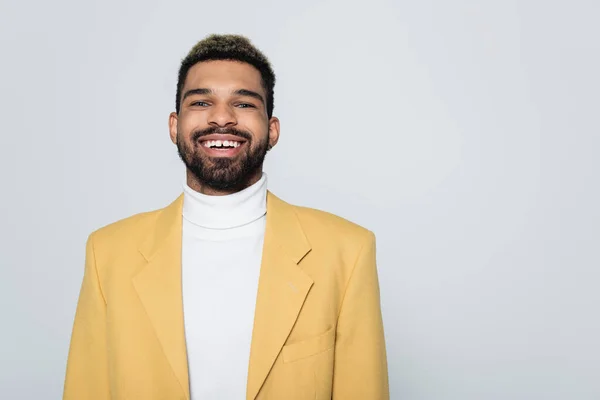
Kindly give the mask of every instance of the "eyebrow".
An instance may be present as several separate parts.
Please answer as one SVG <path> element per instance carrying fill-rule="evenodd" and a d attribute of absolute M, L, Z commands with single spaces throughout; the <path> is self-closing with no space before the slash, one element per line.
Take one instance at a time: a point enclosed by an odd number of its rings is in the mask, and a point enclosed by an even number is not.
<path fill-rule="evenodd" d="M 264 106 L 265 102 L 263 98 L 259 93 L 254 91 L 246 89 L 236 89 L 232 94 L 241 96 L 245 96 L 254 98 L 260 101 Z M 196 89 L 191 89 L 185 92 L 183 96 L 182 101 L 188 97 L 194 95 L 202 95 L 215 94 L 214 90 L 207 88 L 194 88 Z"/>

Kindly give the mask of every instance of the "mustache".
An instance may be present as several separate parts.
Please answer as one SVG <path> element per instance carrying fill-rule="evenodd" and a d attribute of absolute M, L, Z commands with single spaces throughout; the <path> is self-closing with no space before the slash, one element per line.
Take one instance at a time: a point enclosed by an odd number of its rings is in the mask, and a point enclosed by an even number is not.
<path fill-rule="evenodd" d="M 249 133 L 232 127 L 228 128 L 209 127 L 209 128 L 194 131 L 191 136 L 193 142 L 197 141 L 203 137 L 213 134 L 227 134 L 239 137 L 244 139 L 248 141 L 252 141 L 252 135 Z"/>

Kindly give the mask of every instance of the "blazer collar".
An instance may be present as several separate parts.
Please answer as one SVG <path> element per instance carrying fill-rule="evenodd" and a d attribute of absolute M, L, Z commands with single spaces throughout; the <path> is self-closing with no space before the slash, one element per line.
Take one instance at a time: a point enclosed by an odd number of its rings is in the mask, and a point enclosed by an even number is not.
<path fill-rule="evenodd" d="M 267 196 L 266 226 L 255 313 L 247 385 L 247 400 L 254 400 L 257 395 L 295 322 L 313 281 L 298 265 L 311 248 L 293 207 L 268 191 Z M 181 239 L 183 194 L 159 213 L 154 230 L 150 231 L 138 250 L 147 261 L 146 266 L 133 278 L 135 287 L 151 321 L 157 336 L 185 396 L 189 400 L 189 384 L 183 315 L 181 261 Z"/>

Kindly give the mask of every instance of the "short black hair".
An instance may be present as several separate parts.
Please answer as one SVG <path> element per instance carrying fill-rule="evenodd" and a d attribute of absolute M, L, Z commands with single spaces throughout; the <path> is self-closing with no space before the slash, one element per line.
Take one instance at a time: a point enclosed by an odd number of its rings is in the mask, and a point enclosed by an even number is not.
<path fill-rule="evenodd" d="M 182 61 L 179 71 L 178 77 L 176 99 L 176 111 L 179 115 L 182 91 L 190 68 L 200 62 L 212 60 L 226 60 L 244 62 L 253 66 L 260 72 L 261 76 L 262 85 L 266 93 L 266 106 L 268 118 L 272 117 L 274 105 L 274 97 L 275 75 L 269 61 L 265 55 L 253 45 L 249 39 L 241 35 L 231 34 L 211 34 L 196 44 Z"/>

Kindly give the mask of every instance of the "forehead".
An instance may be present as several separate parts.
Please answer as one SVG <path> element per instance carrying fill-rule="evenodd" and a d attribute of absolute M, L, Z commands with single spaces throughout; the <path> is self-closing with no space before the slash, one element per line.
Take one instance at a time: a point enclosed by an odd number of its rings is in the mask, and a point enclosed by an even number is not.
<path fill-rule="evenodd" d="M 264 90 L 261 84 L 261 76 L 259 71 L 254 67 L 247 63 L 237 61 L 221 60 L 212 60 L 210 61 L 204 61 L 196 64 L 189 70 L 184 87 L 184 91 L 196 88 L 208 88 L 218 91 L 228 91 L 242 88 L 252 90 L 264 94 Z"/>

